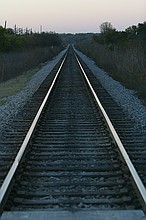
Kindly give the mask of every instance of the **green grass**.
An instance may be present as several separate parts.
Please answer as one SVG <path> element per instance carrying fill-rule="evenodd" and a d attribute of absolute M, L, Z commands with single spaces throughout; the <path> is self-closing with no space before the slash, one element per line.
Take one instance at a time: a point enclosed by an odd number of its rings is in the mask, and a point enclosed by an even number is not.
<path fill-rule="evenodd" d="M 0 84 L 0 105 L 2 105 L 6 103 L 6 99 L 5 99 L 6 97 L 15 95 L 21 91 L 27 84 L 31 79 L 33 75 L 37 72 L 39 68 L 36 68 L 32 70 L 26 72 L 22 75 L 8 81 L 4 82 Z"/>

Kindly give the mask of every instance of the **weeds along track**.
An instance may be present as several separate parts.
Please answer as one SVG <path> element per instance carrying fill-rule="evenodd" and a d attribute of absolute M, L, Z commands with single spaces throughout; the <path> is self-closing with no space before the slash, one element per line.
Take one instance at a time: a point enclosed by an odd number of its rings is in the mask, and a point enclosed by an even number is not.
<path fill-rule="evenodd" d="M 4 210 L 11 210 L 15 211 L 51 209 L 56 210 L 83 209 L 140 209 L 145 206 L 144 200 L 140 205 L 139 192 L 135 191 L 129 169 L 123 159 L 111 132 L 99 108 L 78 64 L 72 48 L 69 48 L 66 59 L 62 65 L 58 76 L 50 92 L 42 113 L 39 119 L 26 148 L 25 153 L 21 158 L 13 179 L 10 188 L 12 188 L 11 192 L 6 194 L 3 204 Z M 82 63 L 88 76 L 103 104 L 109 114 L 129 154 L 141 177 L 144 184 L 146 184 L 145 174 L 146 166 L 145 158 L 140 156 L 145 152 L 142 138 L 136 132 L 132 130 L 132 122 L 127 121 L 126 116 L 101 86 L 86 66 Z M 36 112 L 54 77 L 59 64 L 56 68 L 34 96 L 29 104 L 24 110 L 23 117 L 18 117 L 10 131 L 6 132 L 7 141 L 3 142 L 3 152 L 1 158 L 1 177 L 2 183 L 19 149 L 25 134 Z"/>

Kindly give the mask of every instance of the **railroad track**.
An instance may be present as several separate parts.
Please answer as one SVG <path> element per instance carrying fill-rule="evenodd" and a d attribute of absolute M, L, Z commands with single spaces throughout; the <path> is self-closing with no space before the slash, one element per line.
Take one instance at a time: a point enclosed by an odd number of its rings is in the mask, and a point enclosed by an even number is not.
<path fill-rule="evenodd" d="M 69 210 L 75 211 L 80 210 L 142 210 L 146 213 L 146 192 L 143 184 L 146 184 L 145 173 L 146 167 L 145 158 L 141 159 L 141 156 L 145 150 L 143 143 L 138 138 L 134 141 L 128 139 L 137 132 L 132 130 L 132 122 L 127 125 L 126 116 L 123 120 L 123 113 L 103 88 L 87 67 L 75 54 L 72 48 L 70 47 L 65 57 L 60 62 L 41 88 L 35 95 L 35 101 L 29 107 L 32 105 L 32 109 L 28 114 L 27 107 L 23 117 L 26 120 L 16 121 L 13 131 L 8 132 L 8 141 L 3 143 L 5 148 L 9 150 L 3 154 L 1 180 L 2 178 L 1 197 L 1 211 L 13 211 L 18 212 L 32 210 L 52 210 L 56 211 Z M 96 94 L 98 94 L 113 123 L 118 130 L 121 138 L 125 145 L 128 152 L 134 163 L 134 166 L 128 156 L 122 144 Z M 30 124 L 31 127 L 25 139 L 24 135 Z M 40 105 L 44 95 L 47 94 L 42 104 Z M 10 172 L 6 175 L 10 166 L 12 165 Z M 134 167 L 135 165 L 138 170 L 139 176 Z M 36 116 L 31 126 L 31 120 Z M 20 144 L 23 140 L 23 143 L 20 150 Z M 127 131 L 131 134 L 126 136 Z M 13 153 L 13 148 L 15 149 L 15 153 Z M 27 112 L 27 117 L 24 116 Z M 14 147 L 17 142 L 17 147 Z M 49 89 L 47 93 L 47 86 Z M 37 109 L 39 110 L 36 115 Z"/>

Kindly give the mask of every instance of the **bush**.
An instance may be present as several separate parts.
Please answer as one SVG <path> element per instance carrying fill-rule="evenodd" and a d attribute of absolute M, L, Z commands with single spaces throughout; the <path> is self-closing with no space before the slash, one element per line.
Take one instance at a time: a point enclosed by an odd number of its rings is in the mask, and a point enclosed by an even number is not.
<path fill-rule="evenodd" d="M 41 63 L 45 62 L 52 58 L 52 57 L 56 55 L 60 52 L 62 48 L 60 47 L 51 47 L 39 47 L 37 48 L 27 49 L 22 51 L 16 52 L 4 53 L 0 53 L 0 82 L 2 82 L 23 74 L 23 72 L 24 72 L 35 67 Z"/>
<path fill-rule="evenodd" d="M 60 51 L 62 46 L 61 47 L 62 43 L 60 36 L 57 34 L 53 32 L 45 33 L 45 32 L 38 34 L 40 33 L 32 33 L 32 31 L 28 30 L 24 32 L 21 28 L 14 30 L 10 28 L 6 29 L 0 26 L 0 82 L 13 78 L 21 74 L 25 71 L 35 67 L 40 63 L 44 62 L 50 59 Z"/>
<path fill-rule="evenodd" d="M 140 41 L 125 41 L 124 45 L 110 44 L 102 44 L 97 41 L 97 37 L 94 35 L 95 36 L 91 39 L 87 41 L 78 42 L 76 45 L 77 48 L 88 56 L 89 56 L 95 61 L 98 66 L 108 72 L 114 79 L 119 81 L 126 86 L 131 89 L 133 89 L 137 90 L 140 95 L 140 96 L 145 97 L 146 85 L 146 52 L 143 45 L 142 45 Z"/>
<path fill-rule="evenodd" d="M 20 34 L 15 34 L 15 32 L 11 29 L 4 29 L 4 28 L 0 26 L 0 50 L 1 52 L 5 52 L 29 48 L 38 47 L 58 46 L 61 46 L 62 42 L 60 36 L 57 34 L 53 32 L 31 33 L 33 32 L 27 33 L 23 33 L 23 31 L 20 32 Z"/>

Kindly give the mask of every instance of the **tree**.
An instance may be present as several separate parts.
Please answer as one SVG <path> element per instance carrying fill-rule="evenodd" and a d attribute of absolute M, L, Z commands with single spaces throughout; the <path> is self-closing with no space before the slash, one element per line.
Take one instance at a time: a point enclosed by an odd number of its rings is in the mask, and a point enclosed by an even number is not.
<path fill-rule="evenodd" d="M 137 33 L 137 27 L 134 25 L 133 25 L 129 27 L 125 30 L 126 32 L 127 33 L 131 35 L 136 35 Z"/>
<path fill-rule="evenodd" d="M 115 28 L 113 28 L 112 24 L 109 22 L 105 22 L 101 24 L 100 27 L 101 34 L 99 38 L 99 42 L 105 44 L 110 44 L 114 43 L 114 42 L 117 37 L 117 32 Z"/>
<path fill-rule="evenodd" d="M 5 30 L 1 25 L 0 28 L 0 51 L 4 51 L 5 50 L 6 42 Z"/>
<path fill-rule="evenodd" d="M 8 28 L 6 29 L 5 30 L 5 31 L 7 35 L 14 35 L 14 30 L 12 28 Z"/>
<path fill-rule="evenodd" d="M 138 34 L 146 35 L 146 22 L 142 23 L 139 23 L 138 26 L 137 30 Z"/>
<path fill-rule="evenodd" d="M 114 29 L 111 23 L 111 22 L 105 22 L 101 24 L 100 27 L 100 32 L 103 34 L 112 30 L 116 30 L 115 27 Z"/>

